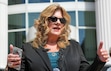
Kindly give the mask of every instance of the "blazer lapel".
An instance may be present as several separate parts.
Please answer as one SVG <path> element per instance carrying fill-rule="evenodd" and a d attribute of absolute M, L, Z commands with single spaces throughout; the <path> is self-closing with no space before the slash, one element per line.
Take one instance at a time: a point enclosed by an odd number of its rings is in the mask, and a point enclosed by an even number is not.
<path fill-rule="evenodd" d="M 50 71 L 52 71 L 51 64 L 47 54 L 47 50 L 46 52 L 42 47 L 40 48 L 35 48 L 35 50 L 40 56 L 43 60 L 45 64 Z"/>

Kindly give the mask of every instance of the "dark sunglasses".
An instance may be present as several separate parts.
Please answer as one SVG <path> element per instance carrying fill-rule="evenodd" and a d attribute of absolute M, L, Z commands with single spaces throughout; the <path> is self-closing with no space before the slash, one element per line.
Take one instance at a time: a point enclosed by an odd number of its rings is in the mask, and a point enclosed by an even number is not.
<path fill-rule="evenodd" d="M 65 18 L 58 18 L 53 16 L 49 17 L 48 16 L 48 20 L 54 22 L 55 22 L 59 19 L 59 20 L 62 24 L 66 24 L 66 22 Z"/>

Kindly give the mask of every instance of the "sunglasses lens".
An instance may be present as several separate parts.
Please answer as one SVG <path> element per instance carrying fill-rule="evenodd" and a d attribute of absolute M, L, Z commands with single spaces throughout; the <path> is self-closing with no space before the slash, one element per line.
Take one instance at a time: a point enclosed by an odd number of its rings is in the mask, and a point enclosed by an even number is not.
<path fill-rule="evenodd" d="M 60 22 L 64 24 L 66 23 L 66 22 L 65 18 L 60 18 Z"/>
<path fill-rule="evenodd" d="M 53 21 L 51 22 L 56 22 L 57 21 L 57 17 L 49 17 L 49 20 Z"/>

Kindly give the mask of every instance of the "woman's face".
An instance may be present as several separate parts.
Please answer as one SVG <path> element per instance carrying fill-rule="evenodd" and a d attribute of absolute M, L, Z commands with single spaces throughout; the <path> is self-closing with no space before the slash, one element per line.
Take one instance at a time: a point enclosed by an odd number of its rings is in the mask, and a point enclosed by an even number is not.
<path fill-rule="evenodd" d="M 66 20 L 62 17 L 62 14 L 60 10 L 59 10 L 55 11 L 55 12 L 52 16 L 47 19 L 49 19 L 49 23 L 48 28 L 49 26 L 50 30 L 49 34 L 52 35 L 50 34 L 58 36 L 61 34 L 62 29 L 65 24 Z"/>

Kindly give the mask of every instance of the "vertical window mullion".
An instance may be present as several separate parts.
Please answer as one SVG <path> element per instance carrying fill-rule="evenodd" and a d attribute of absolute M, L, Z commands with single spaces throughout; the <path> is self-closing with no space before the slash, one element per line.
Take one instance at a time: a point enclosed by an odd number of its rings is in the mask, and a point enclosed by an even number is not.
<path fill-rule="evenodd" d="M 26 36 L 26 41 L 28 37 L 27 36 L 29 27 L 28 16 L 28 0 L 26 0 L 25 4 L 26 8 L 25 17 L 26 17 L 25 22 L 26 20 L 26 26 L 25 30 L 26 28 L 26 34 L 25 32 Z"/>

